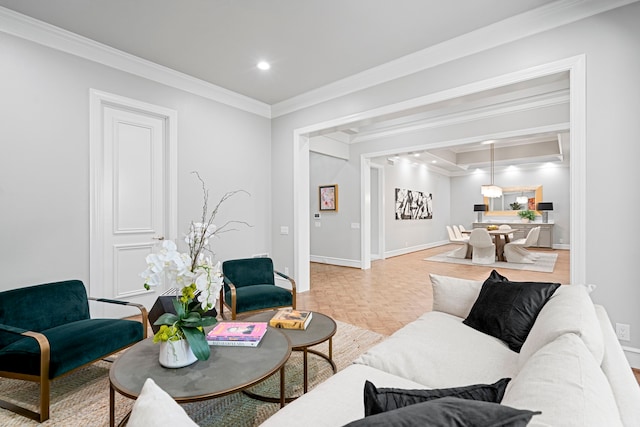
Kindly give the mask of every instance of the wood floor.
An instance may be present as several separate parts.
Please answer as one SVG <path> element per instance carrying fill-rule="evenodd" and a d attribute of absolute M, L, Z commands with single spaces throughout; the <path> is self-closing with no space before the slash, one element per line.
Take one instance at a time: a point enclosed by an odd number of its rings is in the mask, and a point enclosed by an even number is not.
<path fill-rule="evenodd" d="M 389 335 L 431 309 L 433 301 L 431 284 L 429 278 L 429 273 L 478 280 L 484 280 L 494 268 L 481 266 L 472 266 L 424 261 L 425 258 L 453 249 L 456 245 L 448 245 L 372 262 L 372 268 L 368 270 L 314 263 L 311 264 L 311 291 L 297 294 L 298 309 L 318 311 L 345 322 L 383 334 Z M 532 280 L 558 282 L 566 285 L 570 281 L 569 251 L 554 250 L 559 255 L 553 273 L 548 273 L 503 269 L 497 269 L 499 273 L 515 281 Z M 538 250 L 548 252 L 553 250 Z"/>

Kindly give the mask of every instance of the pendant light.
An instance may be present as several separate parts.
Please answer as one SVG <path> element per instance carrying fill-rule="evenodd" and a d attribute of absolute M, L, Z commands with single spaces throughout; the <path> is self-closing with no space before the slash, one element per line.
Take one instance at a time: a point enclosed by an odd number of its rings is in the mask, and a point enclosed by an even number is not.
<path fill-rule="evenodd" d="M 491 143 L 491 148 L 490 152 L 491 156 L 491 165 L 490 163 L 491 171 L 491 184 L 487 185 L 481 185 L 481 193 L 484 197 L 493 198 L 502 197 L 502 188 L 498 186 L 494 185 L 494 143 Z"/>
<path fill-rule="evenodd" d="M 516 202 L 522 205 L 528 206 L 528 198 L 521 193 L 521 196 L 520 196 L 516 198 Z"/>

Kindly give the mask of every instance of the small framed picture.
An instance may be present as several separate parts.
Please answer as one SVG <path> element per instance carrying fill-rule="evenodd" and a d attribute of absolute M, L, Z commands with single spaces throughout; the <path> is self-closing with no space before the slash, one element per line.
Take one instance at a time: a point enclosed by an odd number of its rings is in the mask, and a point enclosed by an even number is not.
<path fill-rule="evenodd" d="M 319 211 L 338 211 L 338 185 L 328 185 L 324 186 L 319 186 Z"/>

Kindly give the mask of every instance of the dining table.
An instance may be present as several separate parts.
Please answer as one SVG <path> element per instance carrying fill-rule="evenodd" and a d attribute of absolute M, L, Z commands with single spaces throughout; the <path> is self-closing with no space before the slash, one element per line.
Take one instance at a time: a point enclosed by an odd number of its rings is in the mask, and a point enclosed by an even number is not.
<path fill-rule="evenodd" d="M 487 230 L 488 234 L 492 237 L 495 245 L 496 251 L 496 256 L 498 261 L 506 261 L 504 257 L 504 245 L 510 242 L 510 238 L 509 235 L 514 233 L 517 230 L 511 229 L 496 229 L 494 230 Z M 461 230 L 462 234 L 470 235 L 473 230 Z"/>

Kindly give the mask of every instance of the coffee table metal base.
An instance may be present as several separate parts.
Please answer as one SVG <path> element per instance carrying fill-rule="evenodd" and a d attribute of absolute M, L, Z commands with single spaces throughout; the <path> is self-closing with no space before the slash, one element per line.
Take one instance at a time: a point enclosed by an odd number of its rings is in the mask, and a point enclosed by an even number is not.
<path fill-rule="evenodd" d="M 334 373 L 337 373 L 337 366 L 333 360 L 332 339 L 336 332 L 337 328 L 335 321 L 327 316 L 317 312 L 313 312 L 313 316 L 307 330 L 278 329 L 283 333 L 288 336 L 292 344 L 292 351 L 296 351 L 303 352 L 303 394 L 308 392 L 308 353 L 314 354 L 326 360 L 331 366 Z M 242 391 L 248 396 L 263 401 L 274 403 L 279 402 L 279 398 L 261 395 L 246 389 Z M 269 311 L 252 316 L 246 319 L 248 321 L 269 321 L 276 311 Z M 326 354 L 309 347 L 328 341 L 328 353 Z M 301 396 L 291 396 L 284 399 L 287 404 Z"/>
<path fill-rule="evenodd" d="M 326 360 L 331 365 L 334 375 L 337 371 L 337 367 L 332 358 L 332 353 L 331 349 L 332 345 L 332 338 L 329 341 L 329 355 L 325 354 L 317 350 L 308 348 L 300 349 L 292 349 L 292 351 L 298 351 L 303 352 L 303 374 L 304 378 L 303 389 L 303 394 L 307 393 L 308 389 L 308 353 L 314 354 Z M 251 390 L 243 390 L 244 394 L 254 399 L 271 403 L 281 403 L 281 408 L 283 405 L 283 398 L 285 403 L 290 403 L 302 395 L 297 396 L 283 397 L 284 389 L 285 391 L 284 379 L 284 375 L 281 375 L 280 387 L 281 395 L 280 397 L 276 397 L 266 396 L 252 392 Z"/>

